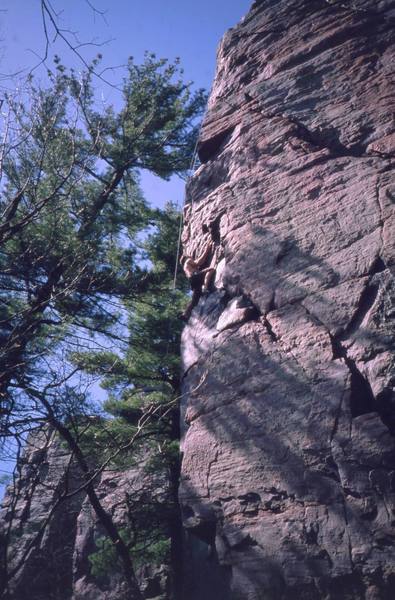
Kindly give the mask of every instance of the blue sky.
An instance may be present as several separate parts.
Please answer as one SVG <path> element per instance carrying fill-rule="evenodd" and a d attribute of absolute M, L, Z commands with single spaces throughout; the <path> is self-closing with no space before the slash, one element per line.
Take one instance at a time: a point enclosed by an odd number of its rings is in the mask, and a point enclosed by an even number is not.
<path fill-rule="evenodd" d="M 80 51 L 88 60 L 98 52 L 103 53 L 105 67 L 113 67 L 123 64 L 131 54 L 138 63 L 142 60 L 146 50 L 170 59 L 180 57 L 186 80 L 193 81 L 197 87 L 210 88 L 215 70 L 216 49 L 222 36 L 228 28 L 234 26 L 248 11 L 253 0 L 183 0 L 90 0 L 91 4 L 104 15 L 93 12 L 86 0 L 52 0 L 51 4 L 58 15 L 58 22 L 61 27 L 77 34 L 79 40 L 84 43 L 93 42 L 102 45 L 96 46 L 84 46 Z M 45 43 L 39 0 L 2 0 L 0 6 L 0 75 L 27 71 L 38 64 L 44 53 Z M 167 184 L 145 173 L 142 177 L 143 190 L 148 200 L 155 205 L 161 205 L 169 199 L 181 203 L 184 183 L 175 177 Z M 61 40 L 57 40 L 53 47 L 65 64 L 78 66 L 78 60 L 67 49 Z M 99 81 L 97 85 L 99 92 L 110 102 L 117 102 L 116 92 Z M 119 82 L 120 71 L 106 71 L 106 77 Z M 35 72 L 40 75 L 40 68 Z"/>
<path fill-rule="evenodd" d="M 177 56 L 181 57 L 188 78 L 193 79 L 200 86 L 210 86 L 215 62 L 215 51 L 219 41 L 226 29 L 235 25 L 248 10 L 252 0 L 201 0 L 197 1 L 160 0 L 90 0 L 91 4 L 104 13 L 104 19 L 93 12 L 85 0 L 52 0 L 52 5 L 59 14 L 58 22 L 64 27 L 77 32 L 82 42 L 114 40 L 101 48 L 110 65 L 120 64 L 127 56 L 132 55 L 138 60 L 142 58 L 144 51 L 148 50 L 172 59 Z M 22 68 L 35 63 L 33 52 L 42 53 L 44 44 L 39 0 L 1 0 L 0 33 L 3 43 L 1 71 L 12 70 L 16 66 Z"/>

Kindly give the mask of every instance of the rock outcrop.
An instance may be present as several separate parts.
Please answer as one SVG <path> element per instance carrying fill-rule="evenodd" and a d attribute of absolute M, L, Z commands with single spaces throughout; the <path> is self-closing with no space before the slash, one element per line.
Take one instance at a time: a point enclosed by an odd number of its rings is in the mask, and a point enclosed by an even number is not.
<path fill-rule="evenodd" d="M 72 459 L 66 446 L 49 427 L 30 434 L 25 450 L 18 462 L 19 475 L 6 494 L 1 513 L 0 541 L 2 565 L 5 550 L 8 554 L 7 565 L 9 588 L 2 597 L 6 600 L 131 600 L 122 569 L 116 559 L 116 555 L 103 527 L 98 520 L 86 495 L 82 474 Z M 170 597 L 174 588 L 170 559 L 158 562 L 158 539 L 172 536 L 174 508 L 170 481 L 158 467 L 154 473 L 145 469 L 149 455 L 139 452 L 140 462 L 128 468 L 115 470 L 107 469 L 97 478 L 96 492 L 103 507 L 121 532 L 135 530 L 136 543 L 132 550 L 134 563 L 143 597 L 148 599 L 165 600 Z"/>
<path fill-rule="evenodd" d="M 187 536 L 188 570 L 185 600 L 392 599 L 395 587 L 395 375 L 394 342 L 395 304 L 395 188 L 391 180 L 395 148 L 393 88 L 395 3 L 390 0 L 256 0 L 245 20 L 225 35 L 219 48 L 217 71 L 199 141 L 201 165 L 189 183 L 183 238 L 186 254 L 199 253 L 208 237 L 216 244 L 212 264 L 217 267 L 216 292 L 202 298 L 183 333 L 183 456 L 180 497 Z"/>
<path fill-rule="evenodd" d="M 189 183 L 183 235 L 184 251 L 198 255 L 210 239 L 214 247 L 211 265 L 216 267 L 215 292 L 203 295 L 183 333 L 182 468 L 179 495 L 185 535 L 184 558 L 173 552 L 172 561 L 134 557 L 144 597 L 159 600 L 381 600 L 393 600 L 395 585 L 395 370 L 394 343 L 395 305 L 395 188 L 392 178 L 395 149 L 393 90 L 395 2 L 391 0 L 256 0 L 244 21 L 226 34 L 219 48 L 217 72 L 198 145 L 201 165 Z M 11 578 L 6 600 L 129 600 L 125 580 L 85 494 L 82 474 L 55 433 L 47 428 L 32 434 L 18 464 L 19 476 L 5 498 L 0 531 L 1 565 L 8 545 Z M 180 532 L 171 476 L 146 471 L 147 450 L 143 448 L 139 461 L 121 470 L 103 472 L 96 479 L 96 493 L 121 532 L 131 527 L 139 541 L 147 526 L 179 544 Z M 182 562 L 184 570 L 183 594 L 174 593 L 181 583 L 174 573 Z"/>

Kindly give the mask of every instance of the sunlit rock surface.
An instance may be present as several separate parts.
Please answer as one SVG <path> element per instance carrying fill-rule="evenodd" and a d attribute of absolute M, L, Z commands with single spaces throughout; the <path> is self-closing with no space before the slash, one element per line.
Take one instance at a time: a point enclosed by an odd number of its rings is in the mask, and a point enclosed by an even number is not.
<path fill-rule="evenodd" d="M 391 1 L 257 0 L 244 20 L 224 36 L 218 52 L 217 72 L 200 138 L 199 153 L 202 163 L 189 184 L 182 243 L 188 254 L 200 252 L 210 234 L 217 247 L 211 264 L 218 265 L 217 292 L 203 296 L 184 331 L 182 345 L 184 368 L 182 417 L 184 426 L 182 474 L 180 495 L 186 532 L 186 600 L 393 599 L 395 587 L 395 399 L 394 334 L 395 310 L 394 121 L 394 44 L 395 2 Z"/>

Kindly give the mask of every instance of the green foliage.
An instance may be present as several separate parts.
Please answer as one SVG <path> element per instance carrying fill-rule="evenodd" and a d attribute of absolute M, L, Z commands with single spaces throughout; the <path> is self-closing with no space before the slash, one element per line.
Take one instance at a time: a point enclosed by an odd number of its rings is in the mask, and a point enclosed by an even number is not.
<path fill-rule="evenodd" d="M 145 466 L 145 469 L 147 473 L 155 474 L 165 469 L 169 471 L 178 467 L 180 459 L 180 452 L 179 441 L 168 436 L 161 440 L 161 442 L 157 452 L 152 452 Z"/>
<path fill-rule="evenodd" d="M 169 563 L 171 543 L 170 539 L 165 537 L 160 529 L 143 532 L 149 535 L 144 541 L 140 540 L 131 546 L 131 534 L 129 530 L 125 528 L 120 530 L 121 537 L 130 548 L 130 554 L 136 567 L 144 566 L 148 564 L 155 566 Z M 120 566 L 114 545 L 110 539 L 105 536 L 101 536 L 95 541 L 96 551 L 90 554 L 88 558 L 90 565 L 90 572 L 99 582 L 106 583 L 111 575 L 120 570 Z"/>
<path fill-rule="evenodd" d="M 168 386 L 176 388 L 179 368 L 179 341 L 182 328 L 182 323 L 177 317 L 185 301 L 185 293 L 188 287 L 183 274 L 178 275 L 177 289 L 171 289 L 177 251 L 177 242 L 180 214 L 173 205 L 168 204 L 163 212 L 156 211 L 153 220 L 154 227 L 143 244 L 143 257 L 151 266 L 149 277 L 150 285 L 136 297 L 125 299 L 128 316 L 129 347 L 125 355 L 121 356 L 113 352 L 83 353 L 73 355 L 75 360 L 89 372 L 106 376 L 105 386 L 109 389 L 115 389 L 119 386 L 129 385 L 126 396 L 149 385 L 155 385 L 155 391 L 165 392 Z"/>
<path fill-rule="evenodd" d="M 67 70 L 57 59 L 47 87 L 40 87 L 32 78 L 26 91 L 26 102 L 8 96 L 3 107 L 8 110 L 10 126 L 2 155 L 0 251 L 0 428 L 6 438 L 22 440 L 32 424 L 49 422 L 62 435 L 86 479 L 93 507 L 101 503 L 92 501 L 96 466 L 122 469 L 141 464 L 142 485 L 146 485 L 145 473 L 156 490 L 168 487 L 161 498 L 148 488 L 127 501 L 128 516 L 117 547 L 126 544 L 136 564 L 168 562 L 170 527 L 175 511 L 174 489 L 168 489 L 177 469 L 179 342 L 182 324 L 177 317 L 184 304 L 187 283 L 180 274 L 177 291 L 172 289 L 180 215 L 171 203 L 162 211 L 152 209 L 143 198 L 139 184 L 139 171 L 144 168 L 165 179 L 188 168 L 196 136 L 196 118 L 201 113 L 205 99 L 203 92 L 194 93 L 181 81 L 179 67 L 148 54 L 142 66 L 129 61 L 122 87 L 123 104 L 119 110 L 97 103 L 91 75 L 99 60 L 83 75 Z M 105 536 L 96 540 L 97 551 L 90 556 L 92 574 L 100 579 L 119 565 L 133 584 L 133 569 Z M 109 395 L 103 410 L 89 400 L 85 387 L 88 375 L 101 380 Z M 113 536 L 105 518 L 95 511 L 103 529 Z"/>
<path fill-rule="evenodd" d="M 119 569 L 117 554 L 114 545 L 110 539 L 104 536 L 102 536 L 95 541 L 95 543 L 97 550 L 89 555 L 88 559 L 90 563 L 90 569 L 91 573 L 98 581 L 105 582 L 110 574 Z"/>
<path fill-rule="evenodd" d="M 0 484 L 1 486 L 5 486 L 9 484 L 12 480 L 12 475 L 8 474 L 2 474 L 4 475 L 0 475 Z"/>
<path fill-rule="evenodd" d="M 135 557 L 135 564 L 141 566 L 139 565 L 151 564 L 159 566 L 159 565 L 168 563 L 170 559 L 170 551 L 171 543 L 169 538 L 163 538 L 152 544 L 148 544 L 141 542 L 135 545 L 132 553 Z"/>
<path fill-rule="evenodd" d="M 143 243 L 145 260 L 150 264 L 150 276 L 152 284 L 136 298 L 126 299 L 125 304 L 128 314 L 129 345 L 124 355 L 114 352 L 91 352 L 74 354 L 75 363 L 90 373 L 103 377 L 103 384 L 110 394 L 103 408 L 114 417 L 106 424 L 117 444 L 129 440 L 148 410 L 154 411 L 152 418 L 144 422 L 144 445 L 152 437 L 152 449 L 157 448 L 151 457 L 150 470 L 156 464 L 166 464 L 169 468 L 175 461 L 167 458 L 172 452 L 172 441 L 178 434 L 178 416 L 175 398 L 178 394 L 179 362 L 179 348 L 182 323 L 177 317 L 184 303 L 187 283 L 183 275 L 178 275 L 178 289 L 172 290 L 172 281 L 176 258 L 179 221 L 179 212 L 170 203 L 163 212 L 157 212 L 155 225 Z M 103 431 L 94 435 L 101 437 L 97 447 L 98 452 L 105 435 Z M 117 466 L 125 466 L 126 454 L 120 463 L 118 458 Z M 111 451 L 113 445 L 107 440 L 106 451 Z M 90 451 L 95 452 L 92 444 Z M 157 452 L 158 460 L 153 457 Z"/>
<path fill-rule="evenodd" d="M 0 399 L 6 399 L 6 428 L 12 425 L 11 410 L 37 406 L 32 387 L 53 390 L 51 402 L 60 416 L 63 411 L 58 392 L 71 370 L 66 365 L 72 353 L 81 357 L 74 363 L 88 372 L 102 371 L 116 357 L 110 352 L 99 357 L 82 357 L 81 350 L 104 344 L 101 336 L 116 342 L 123 334 L 124 301 L 128 308 L 134 356 L 126 366 L 116 359 L 110 370 L 109 387 L 116 378 L 151 380 L 152 372 L 159 376 L 163 361 L 159 355 L 155 361 L 145 342 L 151 334 L 152 346 L 158 353 L 167 354 L 167 320 L 173 314 L 168 304 L 178 305 L 182 299 L 178 291 L 169 297 L 165 271 L 175 259 L 174 243 L 169 240 L 179 216 L 173 206 L 163 214 L 148 207 L 139 189 L 139 170 L 143 167 L 164 178 L 187 169 L 196 133 L 194 122 L 204 103 L 203 92 L 192 93 L 189 85 L 182 82 L 178 65 L 147 55 L 142 66 L 129 61 L 122 87 L 123 105 L 119 111 L 96 102 L 92 81 L 92 71 L 100 59 L 83 75 L 67 70 L 57 58 L 54 71 L 48 73 L 49 87 L 39 87 L 32 77 L 26 92 L 27 102 L 7 97 L 11 125 L 3 157 L 3 173 L 0 212 L 4 217 L 0 227 L 0 336 L 1 345 Z M 173 358 L 170 367 L 173 371 L 177 362 L 172 351 L 179 332 L 178 327 L 170 340 Z M 146 259 L 151 254 L 156 262 L 151 274 Z"/>

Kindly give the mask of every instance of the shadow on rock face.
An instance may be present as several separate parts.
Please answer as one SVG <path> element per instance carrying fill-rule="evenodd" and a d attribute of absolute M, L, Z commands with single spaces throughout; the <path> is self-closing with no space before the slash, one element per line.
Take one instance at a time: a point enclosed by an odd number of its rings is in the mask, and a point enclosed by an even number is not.
<path fill-rule="evenodd" d="M 225 268 L 225 291 L 210 296 L 200 303 L 183 335 L 183 346 L 194 355 L 184 378 L 184 419 L 183 460 L 180 498 L 187 534 L 186 547 L 190 555 L 190 573 L 207 573 L 192 584 L 199 590 L 190 600 L 210 597 L 209 587 L 221 598 L 283 599 L 328 597 L 356 599 L 375 587 L 387 598 L 392 579 L 391 565 L 395 559 L 395 539 L 390 511 L 395 499 L 392 472 L 395 456 L 395 443 L 388 426 L 394 417 L 388 415 L 391 400 L 384 398 L 390 377 L 394 376 L 389 358 L 393 320 L 387 307 L 394 304 L 393 277 L 380 260 L 364 258 L 366 267 L 351 283 L 318 256 L 300 249 L 288 233 L 285 253 L 284 242 L 269 235 L 273 252 L 264 252 L 268 262 L 257 260 L 266 232 L 262 228 L 260 236 L 248 239 L 241 254 L 235 253 Z M 248 298 L 267 298 L 266 313 L 242 320 L 218 331 L 217 325 L 231 304 L 234 292 Z M 383 574 L 378 588 L 374 580 L 378 568 Z M 374 367 L 380 356 L 384 360 L 377 375 Z M 368 286 L 375 288 L 366 302 Z M 237 283 L 231 274 L 239 273 Z"/>

